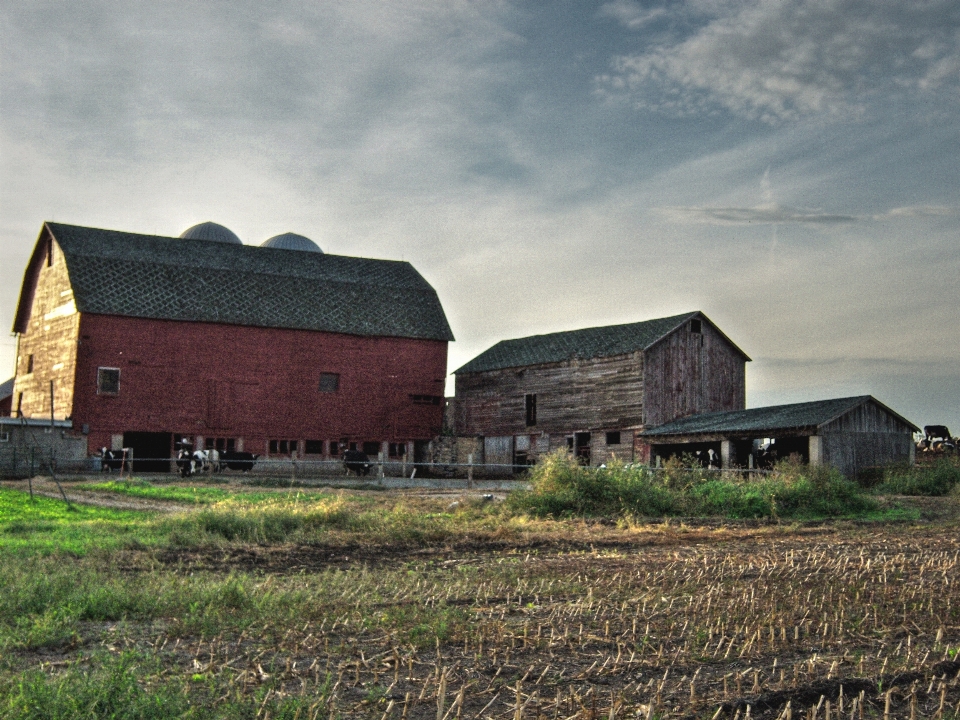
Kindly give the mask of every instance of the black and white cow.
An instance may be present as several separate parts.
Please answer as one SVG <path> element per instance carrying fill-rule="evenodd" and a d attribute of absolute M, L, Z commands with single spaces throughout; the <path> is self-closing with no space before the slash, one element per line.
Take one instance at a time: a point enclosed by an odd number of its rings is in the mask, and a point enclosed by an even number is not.
<path fill-rule="evenodd" d="M 194 458 L 193 453 L 188 447 L 183 447 L 177 452 L 176 459 L 176 463 L 179 474 L 183 477 L 187 477 L 193 475 L 196 469 L 196 462 Z"/>
<path fill-rule="evenodd" d="M 945 425 L 928 425 L 924 427 L 924 436 L 926 440 L 931 442 L 936 439 L 952 442 L 949 430 Z"/>
<path fill-rule="evenodd" d="M 123 466 L 123 451 L 108 450 L 106 447 L 102 447 L 100 452 L 101 464 L 101 472 L 109 472 L 113 470 L 120 470 Z"/>
<path fill-rule="evenodd" d="M 256 461 L 260 455 L 247 452 L 230 451 L 226 451 L 219 455 L 221 468 L 225 467 L 233 470 L 237 470 L 245 472 L 252 470 Z"/>
<path fill-rule="evenodd" d="M 358 476 L 367 476 L 372 465 L 367 454 L 357 450 L 348 450 L 344 452 L 342 457 L 347 474 L 352 472 Z"/>

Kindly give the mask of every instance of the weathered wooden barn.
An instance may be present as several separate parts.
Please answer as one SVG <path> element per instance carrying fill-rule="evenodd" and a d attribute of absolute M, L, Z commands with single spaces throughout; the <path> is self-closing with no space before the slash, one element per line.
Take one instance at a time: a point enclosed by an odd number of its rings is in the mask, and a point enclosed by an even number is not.
<path fill-rule="evenodd" d="M 720 458 L 722 468 L 751 468 L 765 466 L 794 455 L 803 462 L 814 465 L 829 464 L 852 477 L 869 468 L 875 468 L 895 463 L 913 463 L 915 450 L 913 433 L 920 429 L 872 397 L 868 395 L 724 412 L 705 413 L 679 419 L 643 431 L 638 441 L 648 444 L 646 452 L 655 463 L 660 458 L 698 453 L 705 458 L 711 451 Z"/>
<path fill-rule="evenodd" d="M 448 342 L 454 339 L 435 290 L 409 263 L 325 254 L 307 238 L 287 233 L 258 246 L 243 245 L 231 231 L 212 223 L 199 224 L 176 239 L 45 222 L 25 273 L 14 326 L 19 346 L 11 409 L 29 418 L 50 418 L 52 381 L 55 418 L 72 420 L 72 430 L 88 438 L 88 449 L 133 447 L 135 458 L 170 458 L 176 437 L 188 437 L 199 447 L 242 450 L 270 456 L 322 458 L 337 454 L 342 443 L 387 456 L 422 453 L 441 427 Z M 165 470 L 170 464 L 162 463 L 143 469 Z"/>
<path fill-rule="evenodd" d="M 483 437 L 486 465 L 525 465 L 552 449 L 567 448 L 587 463 L 598 465 L 615 457 L 628 461 L 646 458 L 647 443 L 637 441 L 639 431 L 696 413 L 745 408 L 745 363 L 751 359 L 701 312 L 690 313 L 636 323 L 584 329 L 501 341 L 455 371 L 454 432 L 461 437 Z"/>

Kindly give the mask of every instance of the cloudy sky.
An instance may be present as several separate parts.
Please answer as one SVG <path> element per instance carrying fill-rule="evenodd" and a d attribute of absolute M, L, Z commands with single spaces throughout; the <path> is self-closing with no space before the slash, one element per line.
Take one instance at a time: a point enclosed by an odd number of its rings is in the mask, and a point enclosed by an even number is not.
<path fill-rule="evenodd" d="M 205 219 L 225 224 L 250 244 L 287 230 L 310 236 L 328 253 L 410 260 L 437 289 L 457 338 L 450 351 L 451 371 L 500 339 L 702 310 L 754 359 L 747 369 L 749 406 L 870 393 L 919 424 L 945 422 L 960 431 L 960 8 L 956 0 L 720 0 L 515 3 L 450 0 L 155 2 L 2 2 L 0 31 L 0 322 L 11 328 L 22 272 L 43 220 L 173 236 Z M 0 369 L 14 370 L 14 338 L 0 338 Z"/>

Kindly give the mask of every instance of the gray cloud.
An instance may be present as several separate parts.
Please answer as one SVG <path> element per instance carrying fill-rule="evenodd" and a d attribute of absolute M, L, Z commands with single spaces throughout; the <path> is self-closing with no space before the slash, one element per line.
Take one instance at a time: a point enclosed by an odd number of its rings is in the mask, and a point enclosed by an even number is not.
<path fill-rule="evenodd" d="M 602 92 L 628 96 L 638 107 L 679 116 L 708 113 L 722 107 L 734 114 L 774 124 L 810 115 L 847 119 L 863 115 L 871 100 L 882 94 L 887 104 L 894 98 L 937 92 L 951 94 L 955 101 L 960 83 L 960 6 L 951 0 L 919 2 L 844 0 L 752 0 L 733 7 L 720 17 L 711 18 L 690 36 L 653 45 L 637 53 L 620 55 L 614 60 L 612 72 L 597 79 Z"/>
<path fill-rule="evenodd" d="M 870 364 L 870 356 L 914 358 L 955 367 L 960 343 L 942 329 L 953 326 L 958 254 L 956 12 L 939 0 L 924 3 L 792 2 L 713 0 L 532 4 L 357 0 L 349 3 L 253 2 L 124 3 L 117 0 L 0 0 L 0 209 L 1 321 L 10 328 L 20 278 L 42 219 L 173 235 L 197 221 L 223 222 L 250 243 L 288 229 L 312 237 L 328 252 L 410 260 L 438 290 L 459 341 L 450 347 L 451 368 L 504 337 L 642 319 L 702 308 L 755 358 L 799 357 L 797 364 L 750 364 L 751 404 L 869 391 L 874 376 L 918 389 L 930 366 Z M 12 367 L 12 344 L 0 342 L 0 370 Z M 820 122 L 862 111 L 861 123 Z M 852 358 L 843 366 L 816 364 L 832 356 Z M 951 388 L 942 396 L 960 408 L 960 395 Z M 594 82 L 618 57 L 620 70 Z M 740 120 L 767 115 L 767 126 Z"/>
<path fill-rule="evenodd" d="M 646 9 L 638 2 L 631 0 L 615 0 L 600 7 L 599 16 L 614 19 L 630 30 L 639 30 L 654 21 L 667 15 L 667 9 L 662 7 Z"/>
<path fill-rule="evenodd" d="M 799 210 L 771 204 L 749 208 L 727 207 L 679 207 L 665 208 L 660 211 L 671 219 L 709 224 L 734 225 L 767 224 L 800 224 L 833 225 L 856 222 L 857 218 L 851 215 L 831 214 L 806 210 Z"/>
<path fill-rule="evenodd" d="M 955 217 L 960 215 L 960 211 L 957 207 L 924 205 L 925 206 L 909 206 L 894 208 L 889 210 L 885 213 L 875 215 L 873 219 L 904 218 L 943 217 Z"/>

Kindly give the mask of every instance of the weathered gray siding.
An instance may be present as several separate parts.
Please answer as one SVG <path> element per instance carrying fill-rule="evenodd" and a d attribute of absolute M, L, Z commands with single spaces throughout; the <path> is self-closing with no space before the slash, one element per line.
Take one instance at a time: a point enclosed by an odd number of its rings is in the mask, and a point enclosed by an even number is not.
<path fill-rule="evenodd" d="M 913 444 L 912 435 L 899 433 L 870 433 L 847 432 L 826 434 L 822 436 L 822 461 L 835 467 L 847 476 L 854 477 L 866 468 L 879 467 L 896 463 L 909 463 Z"/>
<path fill-rule="evenodd" d="M 871 433 L 902 433 L 912 438 L 913 428 L 871 400 L 845 413 L 834 421 L 822 425 L 820 429 L 821 434 L 842 432 Z"/>
<path fill-rule="evenodd" d="M 461 435 L 514 435 L 546 432 L 551 434 L 605 428 L 635 427 L 641 424 L 643 411 L 643 369 L 642 352 L 622 356 L 476 373 L 461 373 L 456 376 L 456 434 Z M 537 394 L 537 423 L 533 426 L 526 426 L 525 399 L 526 394 Z"/>
<path fill-rule="evenodd" d="M 883 466 L 895 463 L 909 463 L 912 457 L 913 441 L 913 429 L 897 417 L 873 402 L 866 402 L 833 421 L 822 426 L 819 430 L 822 440 L 822 461 L 835 467 L 848 476 L 854 476 L 866 468 Z"/>
<path fill-rule="evenodd" d="M 704 320 L 701 333 L 691 332 L 688 324 L 674 332 L 646 352 L 646 412 L 642 422 L 648 427 L 657 426 L 688 415 L 709 412 L 745 409 L 745 357 L 708 323 Z"/>

